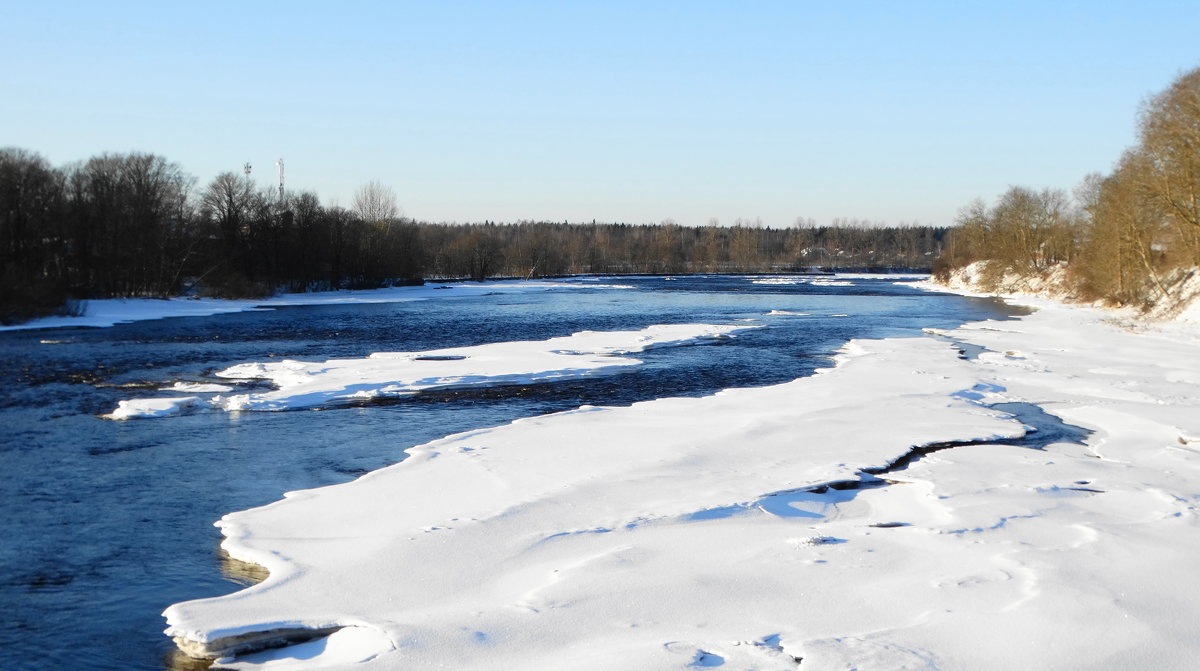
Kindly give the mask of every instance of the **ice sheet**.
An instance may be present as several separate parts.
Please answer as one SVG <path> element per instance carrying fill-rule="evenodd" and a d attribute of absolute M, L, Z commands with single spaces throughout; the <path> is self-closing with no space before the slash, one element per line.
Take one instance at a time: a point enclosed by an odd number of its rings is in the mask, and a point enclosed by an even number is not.
<path fill-rule="evenodd" d="M 177 414 L 183 409 L 197 405 L 202 402 L 200 397 L 196 396 L 176 397 L 155 398 L 124 400 L 120 401 L 118 407 L 106 417 L 110 419 L 122 420 L 136 417 L 140 418 L 163 417 Z"/>
<path fill-rule="evenodd" d="M 928 339 L 858 342 L 844 351 L 834 372 L 770 388 L 732 390 L 702 399 L 665 399 L 624 408 L 588 408 L 455 436 L 412 450 L 408 460 L 343 486 L 293 493 L 275 505 L 228 516 L 220 522 L 231 555 L 268 566 L 268 581 L 231 597 L 178 605 L 167 612 L 172 634 L 206 642 L 298 622 L 315 627 L 364 621 L 388 633 L 397 649 L 372 663 L 387 666 L 449 664 L 467 668 L 490 664 L 503 668 L 652 668 L 690 663 L 704 650 L 727 659 L 792 661 L 775 647 L 749 644 L 739 652 L 728 648 L 735 641 L 763 641 L 808 607 L 790 587 L 812 564 L 786 561 L 824 552 L 822 543 L 806 544 L 822 514 L 804 511 L 799 490 L 835 480 L 856 480 L 864 467 L 883 466 L 929 439 L 966 439 L 1021 435 L 1021 424 L 952 394 L 973 384 L 969 368 L 951 345 Z M 876 408 L 878 421 L 861 422 L 863 407 Z"/>

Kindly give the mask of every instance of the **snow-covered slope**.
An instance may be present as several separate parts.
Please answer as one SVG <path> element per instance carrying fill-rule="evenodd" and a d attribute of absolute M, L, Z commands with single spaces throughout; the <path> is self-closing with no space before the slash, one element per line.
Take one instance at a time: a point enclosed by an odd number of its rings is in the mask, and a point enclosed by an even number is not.
<path fill-rule="evenodd" d="M 943 283 L 917 282 L 912 284 L 932 289 L 948 289 L 961 294 L 1015 297 L 1043 297 L 1068 302 L 1079 302 L 1073 294 L 1066 265 L 1058 265 L 1041 274 L 1021 274 L 1009 272 L 996 277 L 987 271 L 988 261 L 978 261 L 952 271 Z M 1161 294 L 1135 316 L 1142 321 L 1174 321 L 1200 323 L 1200 268 L 1178 270 L 1163 279 L 1163 285 L 1168 288 L 1170 295 Z M 1133 316 L 1132 310 L 1115 311 Z"/>

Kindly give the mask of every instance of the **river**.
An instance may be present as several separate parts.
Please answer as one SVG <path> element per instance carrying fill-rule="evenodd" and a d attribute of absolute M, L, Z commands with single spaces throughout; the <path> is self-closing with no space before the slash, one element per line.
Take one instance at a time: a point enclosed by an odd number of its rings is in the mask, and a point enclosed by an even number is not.
<path fill-rule="evenodd" d="M 0 628 L 0 669 L 158 669 L 180 667 L 159 613 L 171 603 L 236 591 L 248 578 L 221 560 L 214 521 L 226 513 L 269 503 L 287 491 L 339 483 L 403 459 L 407 448 L 451 433 L 587 405 L 621 405 L 660 397 L 706 395 L 724 388 L 776 384 L 814 373 L 848 339 L 917 335 L 923 327 L 951 328 L 967 321 L 1007 318 L 1016 310 L 997 301 L 922 291 L 883 277 L 808 278 L 699 277 L 575 278 L 570 289 L 381 304 L 301 306 L 221 315 L 145 321 L 106 328 L 43 329 L 0 333 L 0 450 L 7 473 L 1 480 L 0 600 L 6 625 Z M 175 417 L 117 422 L 100 418 L 124 399 L 140 397 L 174 381 L 202 381 L 231 364 L 286 358 L 317 361 L 381 351 L 413 351 L 514 340 L 539 340 L 585 330 L 635 329 L 663 323 L 738 323 L 743 319 L 767 325 L 718 344 L 652 350 L 635 356 L 645 364 L 607 377 L 529 386 L 428 394 L 399 400 L 290 412 L 201 412 Z"/>

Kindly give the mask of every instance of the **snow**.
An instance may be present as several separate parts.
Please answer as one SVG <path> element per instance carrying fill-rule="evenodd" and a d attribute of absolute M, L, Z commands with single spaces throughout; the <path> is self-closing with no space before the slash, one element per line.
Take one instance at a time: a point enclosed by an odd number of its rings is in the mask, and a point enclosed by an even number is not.
<path fill-rule="evenodd" d="M 230 555 L 268 568 L 265 582 L 229 595 L 177 604 L 166 610 L 169 636 L 218 652 L 233 637 L 284 629 L 346 627 L 364 642 L 327 640 L 346 654 L 339 662 L 294 645 L 260 658 L 244 657 L 221 664 L 261 670 L 283 658 L 295 669 L 349 664 L 366 669 L 480 668 L 675 669 L 701 667 L 802 669 L 1192 668 L 1200 647 L 1194 626 L 1200 594 L 1193 563 L 1200 550 L 1200 331 L 1190 324 L 1138 325 L 1097 310 L 1024 297 L 1037 311 L 1018 320 L 976 323 L 915 338 L 853 341 L 843 348 L 833 369 L 779 386 L 725 391 L 705 398 L 667 398 L 620 408 L 590 407 L 447 437 L 411 450 L 408 460 L 342 485 L 291 493 L 271 505 L 227 515 L 218 522 Z M 1079 429 L 1040 440 L 1041 450 L 1008 443 L 1029 431 L 1020 419 L 1000 411 L 1030 404 Z M 946 447 L 905 465 L 901 460 L 916 446 Z"/>
<path fill-rule="evenodd" d="M 1200 268 L 1194 267 L 1186 269 L 1181 269 L 1171 274 L 1165 281 L 1167 285 L 1171 287 L 1172 299 L 1166 300 L 1159 300 L 1148 312 L 1147 317 L 1158 320 L 1170 320 L 1200 324 Z"/>
<path fill-rule="evenodd" d="M 233 391 L 234 387 L 224 384 L 189 382 L 178 381 L 163 390 L 197 393 L 216 393 Z"/>
<path fill-rule="evenodd" d="M 170 397 L 143 399 L 125 400 L 119 401 L 118 408 L 105 417 L 109 419 L 121 420 L 139 417 L 139 418 L 164 417 L 179 414 L 181 410 L 201 403 L 201 399 L 195 395 L 185 397 Z"/>
<path fill-rule="evenodd" d="M 541 341 L 519 341 L 415 352 L 378 352 L 363 358 L 308 362 L 289 360 L 238 364 L 214 374 L 231 383 L 266 379 L 277 388 L 266 392 L 219 395 L 235 389 L 229 385 L 176 382 L 165 391 L 219 392 L 202 402 L 198 396 L 123 400 L 108 419 L 163 417 L 205 404 L 229 411 L 262 411 L 289 410 L 441 390 L 545 383 L 613 373 L 625 367 L 640 365 L 641 361 L 626 355 L 657 348 L 716 341 L 758 328 L 762 325 L 671 324 L 650 326 L 640 330 L 603 332 L 587 331 Z"/>
<path fill-rule="evenodd" d="M 83 315 L 47 317 L 13 325 L 0 325 L 0 331 L 79 327 L 108 327 L 118 324 L 174 317 L 207 316 L 219 314 L 272 309 L 277 307 L 302 305 L 396 303 L 434 298 L 475 296 L 565 289 L 630 288 L 614 285 L 540 281 L 494 281 L 479 283 L 430 283 L 420 286 L 389 287 L 384 289 L 286 294 L 259 299 L 228 300 L 207 298 L 134 299 L 105 299 L 81 301 Z"/>
<path fill-rule="evenodd" d="M 952 271 L 943 286 L 930 281 L 902 282 L 926 290 L 951 290 L 960 294 L 978 296 L 1001 296 L 1011 300 L 1039 299 L 1048 297 L 1064 301 L 1076 301 L 1066 264 L 1058 264 L 1041 273 L 1022 274 L 1009 270 L 994 280 L 990 286 L 986 280 L 990 261 L 978 261 Z M 1163 285 L 1169 288 L 1170 296 L 1165 296 L 1156 290 L 1137 318 L 1141 321 L 1166 322 L 1173 321 L 1200 325 L 1200 267 L 1176 269 L 1161 279 Z M 1132 307 L 1120 311 L 1131 317 L 1135 314 Z M 1103 302 L 1096 302 L 1093 307 L 1103 307 Z"/>
<path fill-rule="evenodd" d="M 228 664 L 232 667 L 259 669 L 266 671 L 284 671 L 310 669 L 345 668 L 350 665 L 367 661 L 394 648 L 390 640 L 382 631 L 370 627 L 347 626 L 336 631 L 328 636 L 278 649 L 267 650 L 242 656 L 239 662 L 233 658 L 218 660 L 218 664 Z"/>
<path fill-rule="evenodd" d="M 173 606 L 167 613 L 171 634 L 207 642 L 291 623 L 367 622 L 387 633 L 397 649 L 376 659 L 376 665 L 421 668 L 451 661 L 460 668 L 612 668 L 654 668 L 691 663 L 709 654 L 742 664 L 795 665 L 777 646 L 750 644 L 734 649 L 736 641 L 763 641 L 812 608 L 790 587 L 812 569 L 811 558 L 849 543 L 807 543 L 802 552 L 794 539 L 820 535 L 812 526 L 824 519 L 803 489 L 835 480 L 858 480 L 861 468 L 884 465 L 931 437 L 966 439 L 1019 436 L 1021 424 L 952 394 L 974 383 L 952 345 L 930 339 L 858 342 L 845 351 L 835 372 L 771 388 L 732 390 L 701 399 L 664 399 L 623 408 L 588 408 L 455 436 L 412 450 L 409 460 L 346 485 L 294 493 L 272 506 L 226 516 L 220 523 L 230 555 L 267 566 L 271 578 L 239 595 Z M 886 419 L 853 430 L 865 406 L 879 407 Z M 929 364 L 915 371 L 908 362 L 914 355 Z"/>
<path fill-rule="evenodd" d="M 1022 297 L 1049 297 L 1065 301 L 1071 300 L 1066 266 L 1062 264 L 1055 265 L 1043 272 L 1024 274 L 1008 270 L 995 277 L 989 271 L 992 261 L 976 261 L 952 272 L 943 285 L 928 280 L 903 283 L 929 290 L 950 290 L 962 295 L 977 296 L 1001 296 L 1018 300 Z"/>
<path fill-rule="evenodd" d="M 894 273 L 890 272 L 880 273 L 849 273 L 839 272 L 835 275 L 837 279 L 855 279 L 878 280 L 885 280 L 889 281 L 902 280 L 914 281 L 927 279 L 931 276 L 929 273 L 911 272 L 898 272 Z"/>
<path fill-rule="evenodd" d="M 749 277 L 752 284 L 767 285 L 797 285 L 808 284 L 816 286 L 835 286 L 839 287 L 854 286 L 853 280 L 883 280 L 894 281 L 899 280 L 914 281 L 927 280 L 930 275 L 909 273 L 899 274 L 842 273 L 838 272 L 833 275 L 797 275 L 769 277 Z"/>
<path fill-rule="evenodd" d="M 806 284 L 810 279 L 795 277 L 783 277 L 781 278 L 765 278 L 752 280 L 751 283 L 761 285 L 778 285 L 785 286 Z"/>

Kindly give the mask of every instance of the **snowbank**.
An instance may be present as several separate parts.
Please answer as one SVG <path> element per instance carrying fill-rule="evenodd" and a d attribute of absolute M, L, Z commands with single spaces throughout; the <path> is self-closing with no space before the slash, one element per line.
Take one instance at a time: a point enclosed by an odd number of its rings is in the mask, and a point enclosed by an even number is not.
<path fill-rule="evenodd" d="M 230 382 L 265 380 L 274 384 L 276 389 L 262 393 L 215 394 L 202 401 L 199 396 L 123 400 L 107 418 L 118 420 L 169 416 L 185 408 L 207 405 L 230 411 L 254 410 L 261 411 L 289 410 L 322 405 L 408 395 L 428 391 L 545 383 L 608 374 L 642 362 L 626 356 L 646 350 L 726 339 L 762 325 L 675 324 L 650 326 L 637 331 L 579 332 L 568 336 L 539 341 L 504 342 L 467 347 L 414 352 L 375 353 L 363 358 L 307 362 L 291 360 L 239 364 L 216 373 L 217 377 Z M 234 388 L 227 385 L 176 383 L 165 391 L 228 392 Z"/>
<path fill-rule="evenodd" d="M 988 261 L 979 261 L 953 271 L 943 284 L 930 281 L 907 283 L 929 289 L 947 289 L 965 295 L 988 296 L 1001 296 L 1009 298 L 1042 297 L 1065 302 L 1078 302 L 1070 287 L 1065 265 L 1057 265 L 1041 275 L 1024 275 L 1008 272 L 997 277 L 987 271 Z M 1200 324 L 1200 267 L 1178 271 L 1163 281 L 1173 295 L 1158 299 L 1135 317 L 1143 321 L 1174 321 Z M 1114 310 L 1114 315 L 1133 316 L 1132 310 Z M 1102 307 L 1097 303 L 1092 307 Z"/>
<path fill-rule="evenodd" d="M 1175 300 L 1167 301 L 1162 301 L 1151 307 L 1146 316 L 1151 319 L 1162 321 L 1170 320 L 1195 324 L 1200 324 L 1200 268 L 1194 268 L 1178 273 L 1179 276 L 1171 278 L 1171 285 L 1175 294 Z"/>
<path fill-rule="evenodd" d="M 1009 271 L 999 275 L 989 272 L 987 261 L 978 261 L 961 268 L 955 269 L 944 283 L 925 283 L 932 288 L 948 288 L 954 292 L 966 295 L 987 296 L 1042 296 L 1065 301 L 1072 297 L 1066 286 L 1066 268 L 1062 265 L 1055 266 L 1045 273 L 1034 275 L 1024 275 Z"/>
<path fill-rule="evenodd" d="M 623 288 L 616 285 L 607 285 L 541 281 L 497 281 L 481 283 L 431 283 L 420 286 L 395 287 L 371 290 L 321 292 L 289 294 L 260 299 L 233 300 L 198 298 L 147 299 L 110 299 L 81 301 L 83 315 L 46 317 L 15 325 L 0 325 L 0 331 L 74 327 L 109 327 L 117 324 L 174 317 L 202 316 L 269 309 L 285 306 L 360 303 L 390 303 L 429 299 L 435 297 L 460 297 L 557 289 L 600 288 Z"/>
<path fill-rule="evenodd" d="M 218 655 L 244 641 L 302 630 L 356 632 L 337 641 L 338 658 L 292 649 L 221 662 L 233 668 L 259 669 L 279 658 L 293 668 L 320 668 L 354 656 L 371 669 L 460 668 L 680 669 L 703 666 L 762 669 L 804 669 L 1191 668 L 1200 648 L 1194 627 L 1200 590 L 1193 568 L 1200 549 L 1200 337 L 1194 329 L 1121 328 L 1100 312 L 1043 302 L 1040 311 L 1016 321 L 978 323 L 921 338 L 851 342 L 831 370 L 781 386 L 726 391 L 707 398 L 662 399 L 625 408 L 587 408 L 448 437 L 412 450 L 408 460 L 344 485 L 291 493 L 275 504 L 225 516 L 219 523 L 230 555 L 269 568 L 267 581 L 234 594 L 173 605 L 165 613 L 169 634 L 191 653 Z M 1020 422 L 1000 412 L 1033 405 L 1091 433 L 1050 434 L 1033 449 L 997 441 L 1026 433 Z M 908 464 L 914 446 L 945 448 Z"/>

